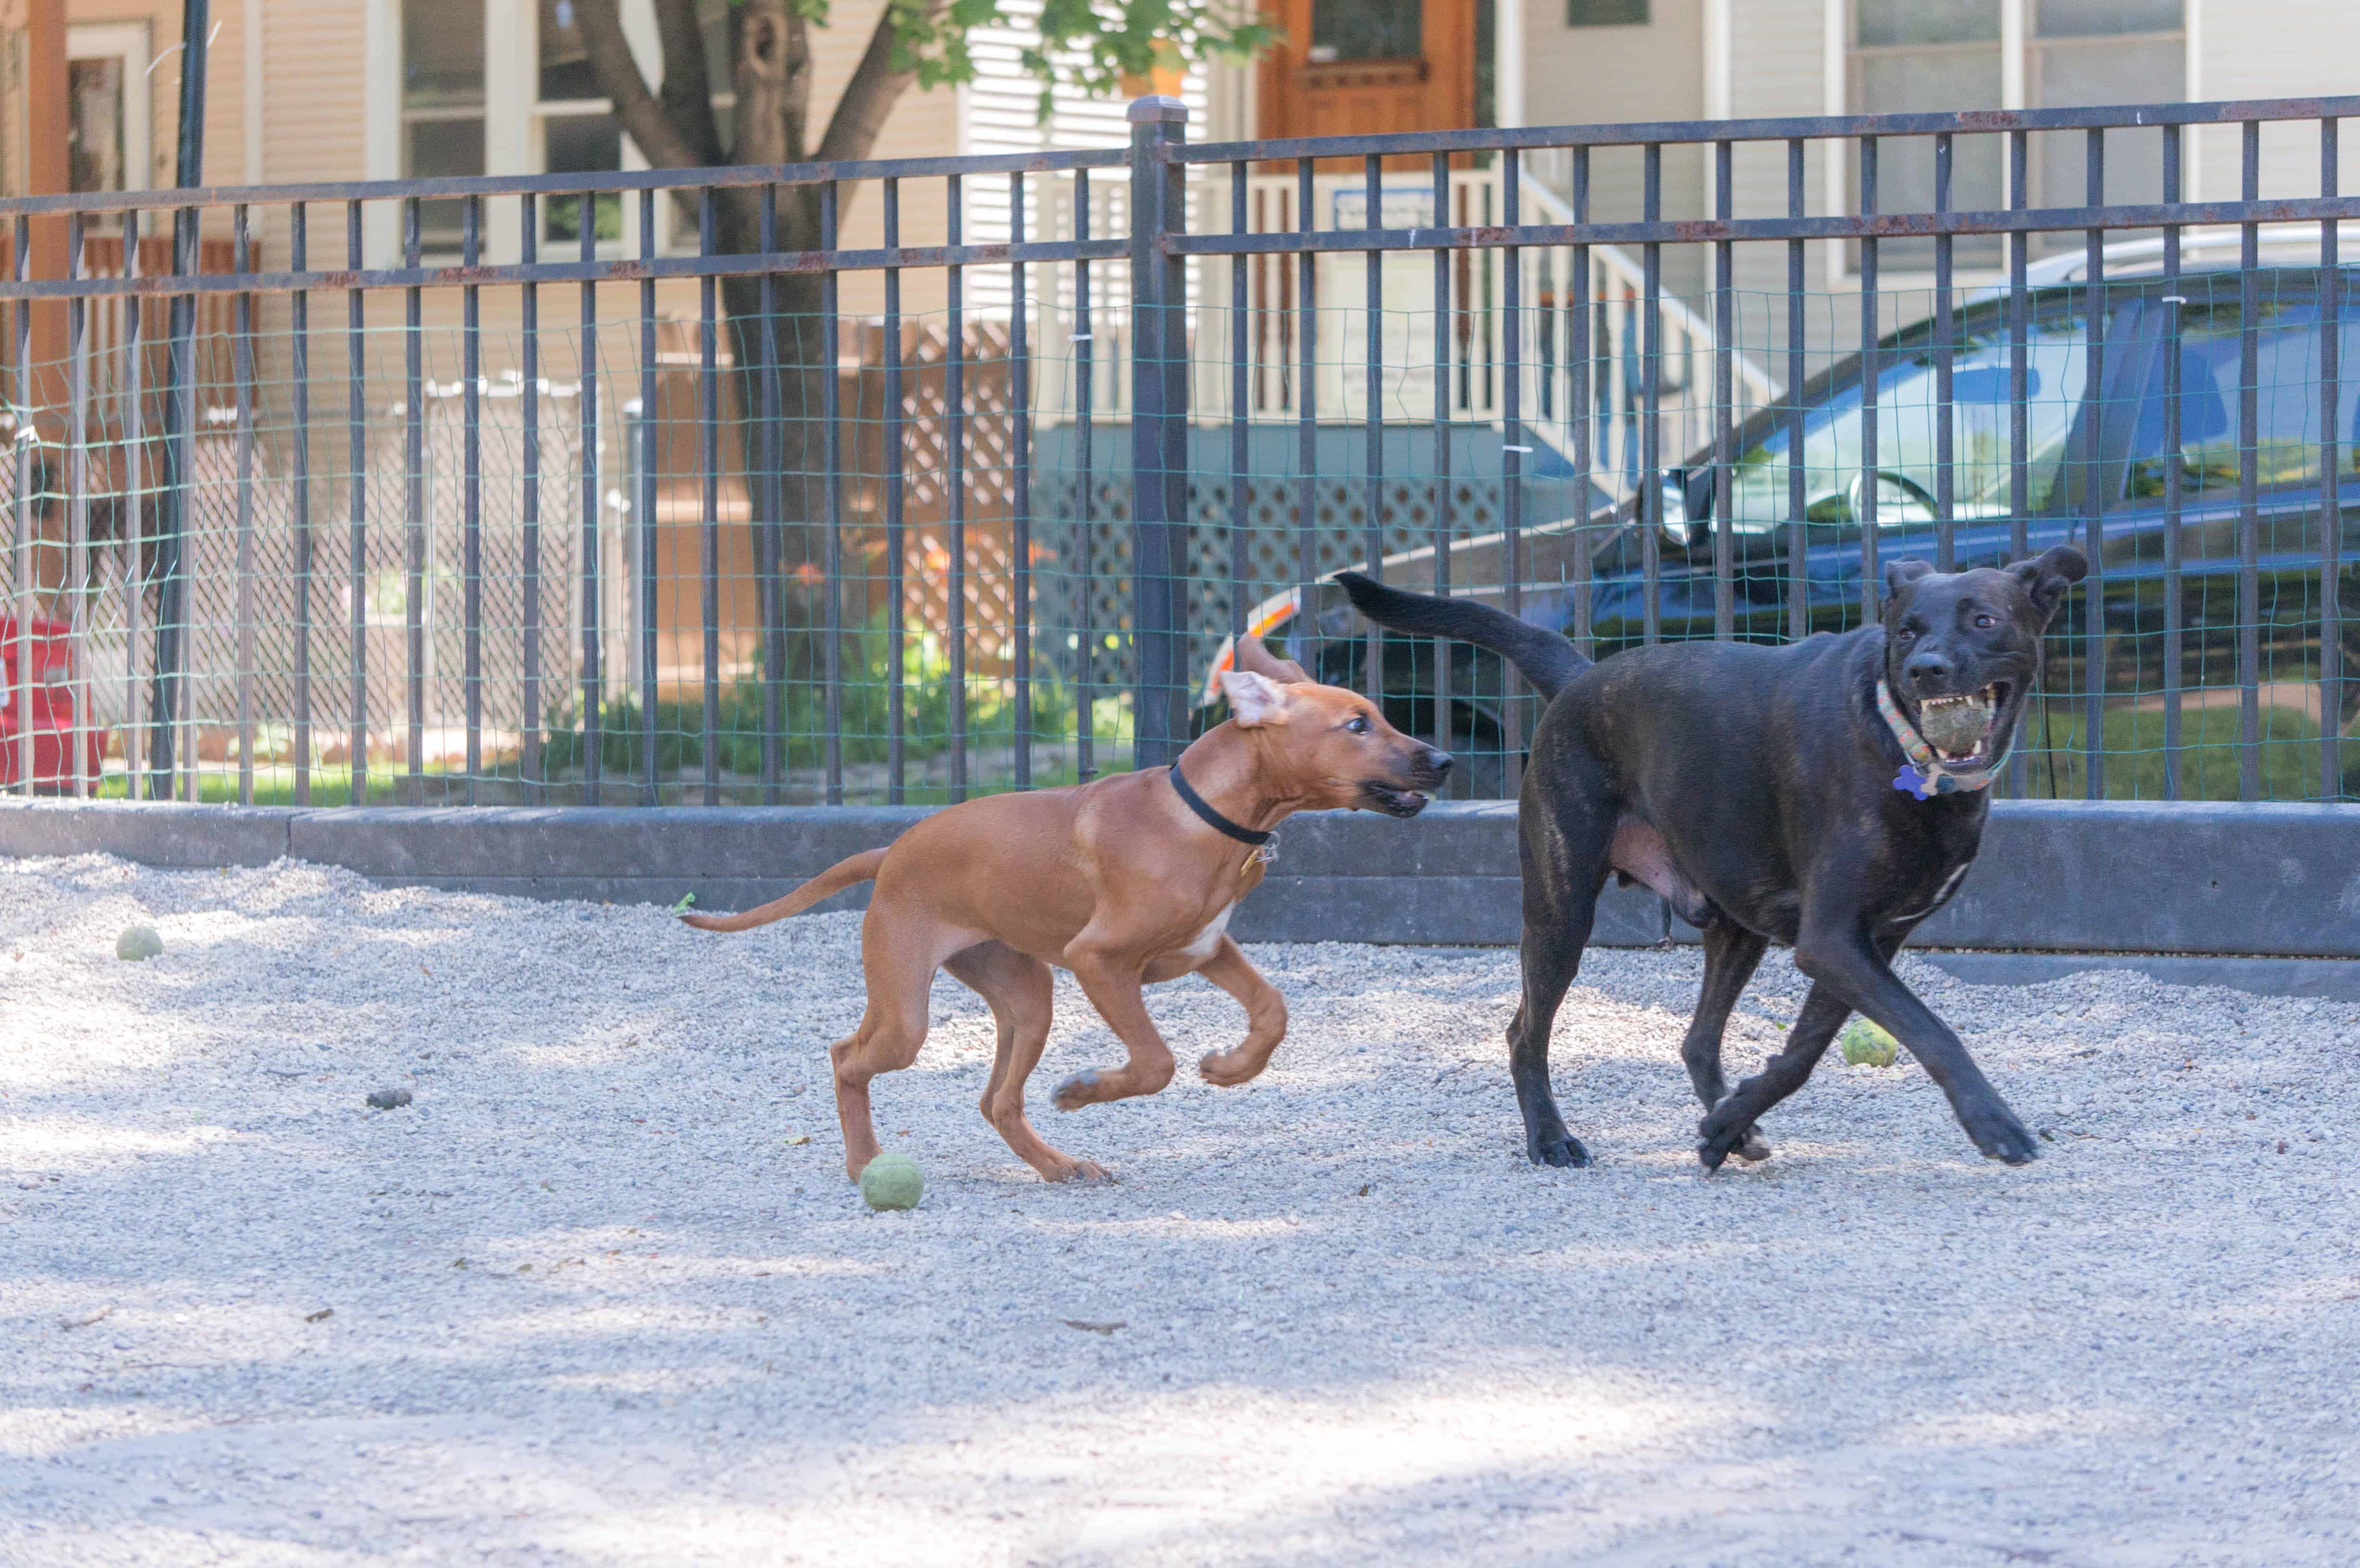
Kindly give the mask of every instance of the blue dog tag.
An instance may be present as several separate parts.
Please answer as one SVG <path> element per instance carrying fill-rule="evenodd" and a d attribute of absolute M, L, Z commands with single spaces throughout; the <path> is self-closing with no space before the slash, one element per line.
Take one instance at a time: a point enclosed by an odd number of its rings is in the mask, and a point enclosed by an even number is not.
<path fill-rule="evenodd" d="M 1933 792 L 1927 779 L 1915 766 L 1905 764 L 1897 772 L 1892 783 L 1893 789 L 1913 793 L 1921 800 L 1928 799 Z"/>

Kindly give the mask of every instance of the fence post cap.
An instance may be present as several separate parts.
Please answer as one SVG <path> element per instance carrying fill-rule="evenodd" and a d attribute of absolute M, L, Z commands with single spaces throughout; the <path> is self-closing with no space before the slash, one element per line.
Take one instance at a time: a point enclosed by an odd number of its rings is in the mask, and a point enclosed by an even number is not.
<path fill-rule="evenodd" d="M 1133 124 L 1158 123 L 1185 123 L 1187 116 L 1186 105 L 1178 97 L 1159 94 L 1142 97 L 1132 102 L 1128 108 L 1128 120 Z"/>

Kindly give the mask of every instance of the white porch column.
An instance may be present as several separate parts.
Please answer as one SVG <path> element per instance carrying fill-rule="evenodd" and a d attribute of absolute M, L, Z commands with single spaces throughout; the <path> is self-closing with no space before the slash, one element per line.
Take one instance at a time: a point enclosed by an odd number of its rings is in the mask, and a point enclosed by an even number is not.
<path fill-rule="evenodd" d="M 1520 127 L 1525 124 L 1525 85 L 1524 0 L 1494 0 L 1494 115 L 1497 125 L 1503 128 Z"/>

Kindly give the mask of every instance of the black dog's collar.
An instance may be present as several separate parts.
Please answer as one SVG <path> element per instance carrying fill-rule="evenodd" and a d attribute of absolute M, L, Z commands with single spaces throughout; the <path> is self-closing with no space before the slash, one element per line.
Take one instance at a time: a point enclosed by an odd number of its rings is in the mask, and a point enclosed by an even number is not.
<path fill-rule="evenodd" d="M 1200 820 L 1232 839 L 1251 846 L 1262 846 L 1270 843 L 1274 835 L 1272 832 L 1251 830 L 1236 823 L 1211 806 L 1191 787 L 1175 763 L 1167 768 L 1170 780 L 1182 800 Z"/>

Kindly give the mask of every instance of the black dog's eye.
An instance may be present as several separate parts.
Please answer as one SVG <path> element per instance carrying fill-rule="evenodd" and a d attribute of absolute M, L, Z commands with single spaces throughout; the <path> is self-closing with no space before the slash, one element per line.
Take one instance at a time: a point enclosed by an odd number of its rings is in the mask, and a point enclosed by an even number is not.
<path fill-rule="evenodd" d="M 1913 630 L 1906 627 L 1901 629 L 1897 635 L 1900 642 L 1907 643 L 1914 640 L 1918 633 Z"/>
<path fill-rule="evenodd" d="M 1367 718 L 1363 715 L 1355 714 L 1344 726 L 1348 732 L 1357 735 L 1364 735 L 1369 732 L 1370 726 Z"/>
<path fill-rule="evenodd" d="M 1996 624 L 1994 617 L 1987 614 L 1978 614 L 1975 618 L 1973 624 L 1979 629 L 1986 629 Z"/>

